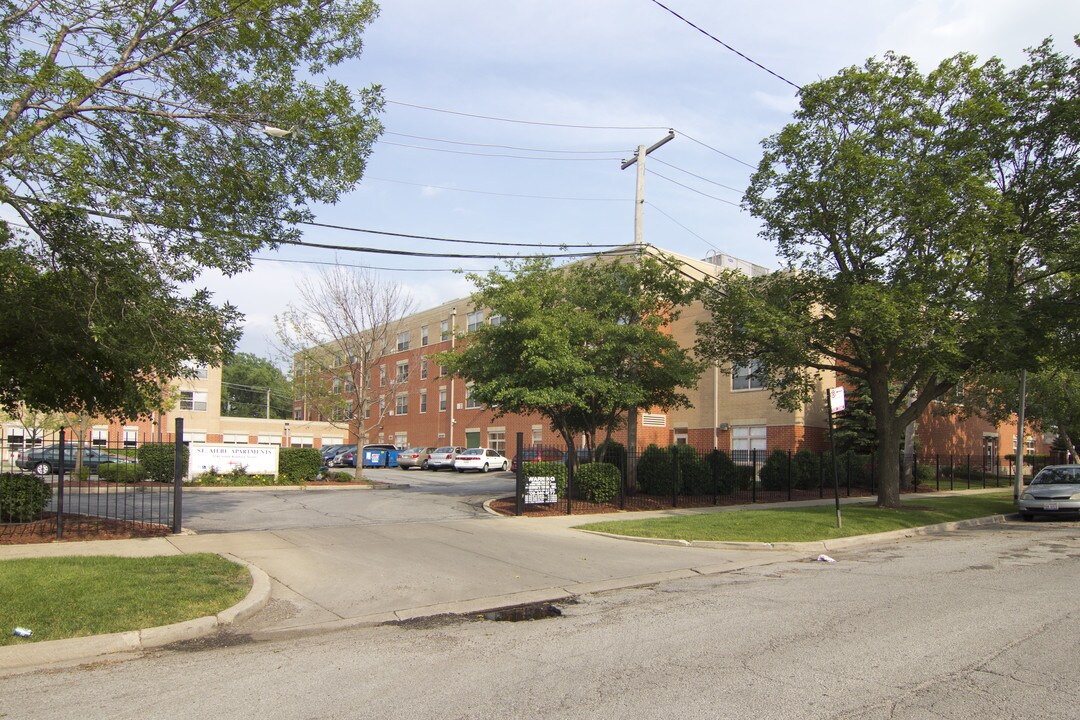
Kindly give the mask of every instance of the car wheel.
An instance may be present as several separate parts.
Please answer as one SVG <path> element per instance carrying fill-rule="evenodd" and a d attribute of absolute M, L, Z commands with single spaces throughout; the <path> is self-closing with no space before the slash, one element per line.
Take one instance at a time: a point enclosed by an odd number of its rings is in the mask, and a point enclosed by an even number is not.
<path fill-rule="evenodd" d="M 422 463 L 420 467 L 423 471 L 429 469 L 429 465 L 428 460 L 425 459 Z"/>
<path fill-rule="evenodd" d="M 456 470 L 460 473 L 464 473 L 464 469 L 463 468 L 459 468 Z"/>
<path fill-rule="evenodd" d="M 1032 521 L 1034 518 L 1034 514 L 1027 512 L 1021 512 L 1020 515 L 1021 520 L 1028 522 Z"/>
<path fill-rule="evenodd" d="M 487 463 L 485 463 L 482 468 L 482 472 L 485 473 L 486 473 L 489 471 L 489 467 Z"/>
<path fill-rule="evenodd" d="M 402 465 L 398 465 L 398 468 L 401 470 L 405 470 L 409 469 L 407 467 Z"/>
<path fill-rule="evenodd" d="M 51 465 L 48 462 L 42 461 L 34 465 L 33 469 L 34 473 L 40 476 L 48 475 L 52 473 Z"/>
<path fill-rule="evenodd" d="M 507 462 L 504 461 L 503 465 L 502 466 L 502 471 L 505 472 L 508 470 L 508 466 Z"/>

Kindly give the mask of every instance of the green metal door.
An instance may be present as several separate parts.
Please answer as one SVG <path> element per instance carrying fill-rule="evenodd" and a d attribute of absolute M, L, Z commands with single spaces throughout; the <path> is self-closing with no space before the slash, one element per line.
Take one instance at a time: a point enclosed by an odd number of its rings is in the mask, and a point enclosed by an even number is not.
<path fill-rule="evenodd" d="M 480 447 L 480 431 L 466 431 L 466 447 L 471 448 Z"/>

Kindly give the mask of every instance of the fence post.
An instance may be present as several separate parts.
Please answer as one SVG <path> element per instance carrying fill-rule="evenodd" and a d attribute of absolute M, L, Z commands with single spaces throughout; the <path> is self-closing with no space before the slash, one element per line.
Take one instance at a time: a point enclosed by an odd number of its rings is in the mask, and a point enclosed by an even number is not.
<path fill-rule="evenodd" d="M 57 481 L 57 508 L 56 517 L 57 539 L 63 539 L 64 487 L 64 468 L 66 457 L 65 430 L 61 427 L 59 438 L 59 463 Z"/>
<path fill-rule="evenodd" d="M 174 494 L 172 530 L 173 534 L 180 534 L 182 527 L 182 488 L 183 470 L 183 430 L 184 422 L 183 418 L 175 418 L 174 480 Z"/>
<path fill-rule="evenodd" d="M 519 431 L 516 435 L 516 456 L 518 460 L 515 474 L 516 480 L 515 516 L 523 516 L 524 506 L 524 491 L 525 487 L 524 476 L 524 469 L 525 461 L 523 453 L 523 433 Z"/>
<path fill-rule="evenodd" d="M 824 453 L 819 450 L 818 457 L 819 492 L 819 499 L 823 499 L 824 495 L 823 485 L 824 481 Z"/>
<path fill-rule="evenodd" d="M 719 450 L 714 448 L 711 454 L 711 462 L 712 484 L 714 491 L 713 502 L 714 506 L 718 504 L 720 491 L 719 484 Z"/>
<path fill-rule="evenodd" d="M 567 456 L 567 486 L 566 501 L 567 515 L 572 515 L 572 496 L 574 488 L 574 470 L 576 463 L 576 449 L 572 447 L 570 452 Z"/>
<path fill-rule="evenodd" d="M 911 457 L 912 465 L 912 479 L 915 492 L 917 493 L 919 488 L 918 467 L 917 452 L 913 452 Z"/>
<path fill-rule="evenodd" d="M 618 495 L 618 505 L 620 510 L 625 509 L 625 504 L 629 478 L 627 469 L 629 464 L 629 454 L 631 450 L 628 446 L 623 448 L 623 453 L 619 469 L 620 475 L 620 479 Z M 605 448 L 605 453 L 608 451 Z"/>
<path fill-rule="evenodd" d="M 969 452 L 966 457 L 966 465 L 967 485 L 967 489 L 971 490 L 971 476 L 970 478 L 971 470 L 971 457 Z"/>
<path fill-rule="evenodd" d="M 751 478 L 750 482 L 751 486 L 751 497 L 752 503 L 756 503 L 756 489 L 757 485 L 756 481 L 757 477 L 757 449 L 750 449 L 751 471 Z"/>
<path fill-rule="evenodd" d="M 792 501 L 792 450 L 789 449 L 787 453 L 787 469 L 786 474 L 787 496 L 788 501 Z"/>
<path fill-rule="evenodd" d="M 677 446 L 672 444 L 671 449 L 672 471 L 671 479 L 672 483 L 672 507 L 677 507 L 677 502 L 681 481 L 680 465 L 678 459 Z"/>

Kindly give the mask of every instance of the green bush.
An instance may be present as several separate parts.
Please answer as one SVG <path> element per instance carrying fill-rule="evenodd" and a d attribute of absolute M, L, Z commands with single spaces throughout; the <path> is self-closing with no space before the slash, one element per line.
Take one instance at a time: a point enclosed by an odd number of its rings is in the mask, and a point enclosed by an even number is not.
<path fill-rule="evenodd" d="M 621 443 L 614 440 L 610 440 L 597 446 L 595 461 L 612 464 L 619 468 L 625 467 L 626 453 L 626 447 Z"/>
<path fill-rule="evenodd" d="M 540 477 L 555 477 L 556 481 L 556 489 L 560 499 L 564 498 L 567 490 L 568 473 L 566 465 L 558 461 L 546 461 L 542 462 L 526 462 L 522 464 L 525 478 Z"/>
<path fill-rule="evenodd" d="M 267 474 L 248 474 L 244 468 L 236 467 L 226 473 L 220 473 L 212 468 L 208 471 L 193 478 L 194 482 L 204 486 L 223 487 L 239 487 L 262 486 L 291 485 L 301 484 L 302 480 L 293 480 L 283 475 L 275 476 Z"/>
<path fill-rule="evenodd" d="M 146 480 L 161 482 L 173 482 L 174 476 L 175 443 L 145 443 L 138 450 L 138 463 Z M 186 472 L 188 465 L 188 447 L 183 446 L 181 461 L 182 471 Z"/>
<path fill-rule="evenodd" d="M 740 491 L 745 491 L 750 490 L 754 482 L 754 468 L 750 465 L 736 465 L 734 474 L 735 486 Z"/>
<path fill-rule="evenodd" d="M 347 472 L 334 470 L 336 471 L 330 471 L 322 475 L 322 480 L 330 482 L 346 483 L 353 482 L 355 478 L 353 474 Z"/>
<path fill-rule="evenodd" d="M 594 462 L 582 465 L 576 469 L 574 477 L 575 491 L 575 497 L 586 501 L 601 503 L 608 502 L 617 497 L 621 476 L 617 467 L 613 464 L 602 462 Z"/>
<path fill-rule="evenodd" d="M 674 476 L 674 467 L 670 452 L 654 444 L 650 444 L 641 455 L 637 462 L 636 473 L 638 487 L 640 491 L 646 494 L 671 496 L 673 490 Z"/>
<path fill-rule="evenodd" d="M 820 455 L 804 449 L 796 452 L 793 459 L 792 478 L 792 483 L 795 488 L 802 490 L 816 490 L 820 488 L 822 480 L 821 457 Z"/>
<path fill-rule="evenodd" d="M 873 463 L 872 456 L 857 453 L 850 450 L 836 458 L 839 465 L 839 470 L 842 481 L 854 488 L 860 488 L 866 490 L 872 490 L 875 486 L 873 475 Z M 920 464 L 919 469 L 920 476 L 923 472 L 924 466 Z"/>
<path fill-rule="evenodd" d="M 0 522 L 28 522 L 37 518 L 48 506 L 52 493 L 52 487 L 42 479 L 34 475 L 18 473 L 1 473 L 0 478 Z"/>
<path fill-rule="evenodd" d="M 759 472 L 762 490 L 777 491 L 784 490 L 788 487 L 789 473 L 789 452 L 778 449 L 771 452 Z M 791 472 L 794 473 L 794 467 Z"/>
<path fill-rule="evenodd" d="M 735 464 L 729 456 L 723 451 L 717 450 L 713 455 L 717 464 L 717 481 L 718 487 L 714 490 L 718 494 L 731 494 L 736 486 L 737 469 Z"/>
<path fill-rule="evenodd" d="M 107 463 L 99 466 L 97 470 L 97 475 L 100 481 L 123 483 L 132 483 L 140 481 L 143 479 L 142 469 L 138 463 Z"/>
<path fill-rule="evenodd" d="M 313 481 L 317 479 L 323 464 L 320 450 L 313 448 L 281 448 L 279 452 L 278 475 L 289 480 L 289 482 L 279 482 L 279 484 L 298 484 L 304 482 Z"/>

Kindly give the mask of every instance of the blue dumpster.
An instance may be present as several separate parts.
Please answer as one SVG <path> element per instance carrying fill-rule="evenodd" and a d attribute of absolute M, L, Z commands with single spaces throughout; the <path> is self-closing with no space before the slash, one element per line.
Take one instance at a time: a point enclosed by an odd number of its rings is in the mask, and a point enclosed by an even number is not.
<path fill-rule="evenodd" d="M 396 467 L 399 450 L 395 448 L 383 446 L 365 446 L 363 450 L 362 462 L 364 467 Z"/>

